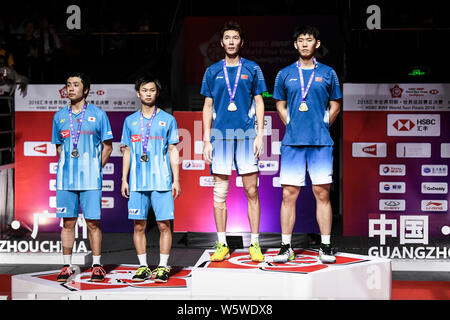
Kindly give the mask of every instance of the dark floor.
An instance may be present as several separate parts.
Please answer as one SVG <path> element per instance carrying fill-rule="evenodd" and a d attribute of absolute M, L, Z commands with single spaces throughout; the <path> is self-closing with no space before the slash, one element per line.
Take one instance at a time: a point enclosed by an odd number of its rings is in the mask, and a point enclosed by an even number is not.
<path fill-rule="evenodd" d="M 173 236 L 173 243 L 168 265 L 177 266 L 194 266 L 205 249 L 212 248 L 216 239 L 216 233 L 183 233 L 175 232 Z M 138 261 L 133 243 L 132 233 L 104 233 L 103 235 L 101 264 L 128 264 L 137 265 Z M 342 252 L 367 255 L 367 251 L 370 246 L 378 244 L 367 237 L 354 237 L 332 236 L 332 241 L 337 250 Z M 430 272 L 392 271 L 392 280 L 419 281 L 450 281 L 450 272 Z M 60 269 L 60 265 L 25 264 L 17 265 L 0 263 L 0 274 L 20 274 Z M 156 265 L 159 261 L 159 232 L 156 227 L 152 227 L 147 234 L 148 247 L 147 252 L 149 265 Z M 317 242 L 320 238 L 316 235 L 294 234 L 292 242 L 294 248 L 317 248 Z M 226 237 L 231 249 L 236 249 L 248 247 L 250 238 L 248 233 L 242 234 L 231 234 Z M 260 244 L 262 248 L 278 248 L 280 241 L 280 234 L 262 233 L 260 237 Z M 40 239 L 51 240 L 59 240 L 59 234 L 40 235 Z M 438 241 L 430 244 L 448 247 L 448 243 L 442 243 Z M 86 241 L 87 246 L 89 241 Z"/>

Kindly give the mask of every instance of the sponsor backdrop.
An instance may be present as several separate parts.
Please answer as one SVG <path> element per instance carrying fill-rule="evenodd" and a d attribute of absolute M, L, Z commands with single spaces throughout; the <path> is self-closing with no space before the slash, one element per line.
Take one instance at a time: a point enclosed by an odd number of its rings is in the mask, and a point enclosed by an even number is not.
<path fill-rule="evenodd" d="M 446 235 L 450 220 L 448 213 L 448 169 L 450 162 L 450 95 L 450 85 L 446 84 L 344 84 L 343 147 L 343 199 L 344 235 L 369 236 L 380 231 L 370 230 L 368 220 L 382 216 L 390 221 L 401 219 L 421 220 L 422 227 L 428 227 L 428 235 L 435 237 Z M 419 241 L 422 234 L 409 229 L 408 235 Z M 390 234 L 396 236 L 396 230 Z M 395 224 L 401 228 L 401 223 Z"/>
<path fill-rule="evenodd" d="M 60 221 L 54 217 L 56 210 L 56 194 L 55 187 L 56 171 L 58 159 L 55 146 L 50 143 L 53 114 L 68 102 L 66 93 L 63 85 L 29 85 L 25 98 L 16 92 L 15 136 L 16 152 L 15 181 L 15 219 L 31 228 L 36 232 L 59 232 Z M 201 112 L 175 112 L 180 138 L 179 148 L 181 157 L 180 171 L 182 194 L 175 202 L 174 231 L 215 232 L 213 213 L 213 197 L 212 178 L 209 167 L 202 159 L 202 131 Z M 103 181 L 101 226 L 105 232 L 132 232 L 132 223 L 127 218 L 127 200 L 120 195 L 122 164 L 120 142 L 124 118 L 138 108 L 139 102 L 134 91 L 133 85 L 92 85 L 88 100 L 106 111 L 110 120 L 113 133 L 113 154 L 104 169 Z M 267 112 L 265 116 L 265 151 L 260 159 L 259 192 L 261 203 L 261 232 L 280 232 L 279 214 L 282 194 L 282 189 L 278 181 L 279 174 L 280 142 L 284 134 L 284 127 L 276 112 Z M 228 201 L 228 228 L 230 232 L 249 232 L 247 213 L 247 204 L 241 180 L 234 170 L 230 182 L 230 189 Z M 318 227 L 315 218 L 315 203 L 310 185 L 303 188 L 297 204 L 297 220 L 295 232 L 317 233 Z"/>

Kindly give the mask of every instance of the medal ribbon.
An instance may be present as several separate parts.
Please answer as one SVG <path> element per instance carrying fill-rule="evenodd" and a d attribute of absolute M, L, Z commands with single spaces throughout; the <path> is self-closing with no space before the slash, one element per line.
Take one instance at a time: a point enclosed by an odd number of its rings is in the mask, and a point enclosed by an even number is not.
<path fill-rule="evenodd" d="M 229 82 L 228 72 L 226 66 L 226 62 L 224 58 L 223 61 L 223 69 L 225 77 L 227 87 L 230 98 L 230 103 L 234 103 L 234 98 L 236 93 L 237 87 L 239 80 L 240 75 L 242 66 L 242 58 L 239 58 L 239 63 L 235 81 L 233 91 L 231 91 L 230 80 Z"/>
<path fill-rule="evenodd" d="M 315 58 L 313 58 L 313 60 L 314 66 L 313 71 L 310 77 L 305 91 L 304 85 L 304 81 L 303 74 L 301 68 L 300 59 L 298 62 L 297 60 L 297 65 L 299 73 L 301 86 L 302 100 L 302 102 L 306 102 L 306 97 L 311 85 L 312 81 L 313 77 L 314 79 L 315 69 L 317 65 L 317 62 Z"/>
<path fill-rule="evenodd" d="M 69 107 L 69 114 L 70 130 L 73 142 L 73 149 L 77 149 L 78 142 L 81 130 L 81 128 L 83 120 L 87 106 L 87 102 L 85 102 L 85 103 L 82 110 L 78 126 L 76 134 L 74 134 L 74 127 L 72 113 L 72 108 L 70 104 Z"/>
<path fill-rule="evenodd" d="M 150 133 L 150 129 L 154 118 L 156 114 L 157 108 L 155 105 L 153 113 L 150 119 L 150 121 L 147 125 L 147 130 L 145 136 L 144 135 L 144 127 L 143 114 L 141 110 L 140 114 L 141 130 L 141 135 L 143 154 L 146 154 L 147 150 L 147 146 L 149 138 Z"/>

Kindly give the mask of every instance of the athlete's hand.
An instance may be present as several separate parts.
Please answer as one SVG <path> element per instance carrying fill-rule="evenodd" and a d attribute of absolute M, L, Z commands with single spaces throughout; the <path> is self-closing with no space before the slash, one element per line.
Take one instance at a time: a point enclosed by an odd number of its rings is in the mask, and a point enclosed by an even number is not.
<path fill-rule="evenodd" d="M 254 150 L 254 154 L 256 158 L 259 158 L 263 153 L 263 147 L 264 145 L 263 140 L 263 136 L 259 136 L 259 134 L 255 139 L 253 148 Z"/>
<path fill-rule="evenodd" d="M 172 193 L 174 200 L 177 199 L 177 198 L 180 194 L 181 193 L 181 189 L 179 181 L 174 181 L 172 185 Z"/>
<path fill-rule="evenodd" d="M 213 149 L 211 142 L 207 141 L 204 142 L 203 151 L 203 156 L 206 161 L 210 164 L 212 163 L 212 159 Z"/>
<path fill-rule="evenodd" d="M 121 192 L 121 193 L 123 197 L 128 199 L 129 197 L 129 185 L 127 181 L 122 181 Z"/>

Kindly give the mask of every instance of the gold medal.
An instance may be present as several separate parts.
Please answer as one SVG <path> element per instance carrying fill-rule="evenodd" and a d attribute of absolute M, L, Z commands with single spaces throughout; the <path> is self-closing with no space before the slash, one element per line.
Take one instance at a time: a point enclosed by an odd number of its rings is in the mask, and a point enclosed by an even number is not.
<path fill-rule="evenodd" d="M 237 109 L 237 107 L 234 102 L 231 102 L 228 107 L 228 111 L 236 111 Z"/>
<path fill-rule="evenodd" d="M 308 107 L 306 103 L 307 102 L 302 102 L 299 108 L 299 111 L 304 112 L 308 111 Z"/>

